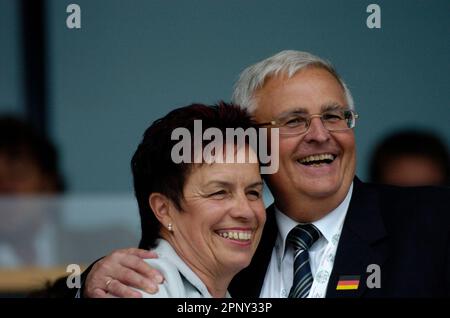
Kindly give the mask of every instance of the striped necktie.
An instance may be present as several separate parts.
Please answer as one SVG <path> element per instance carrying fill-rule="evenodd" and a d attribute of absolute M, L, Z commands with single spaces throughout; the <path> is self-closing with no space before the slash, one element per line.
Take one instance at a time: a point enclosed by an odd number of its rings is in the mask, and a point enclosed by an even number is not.
<path fill-rule="evenodd" d="M 288 297 L 291 298 L 306 298 L 309 294 L 313 282 L 313 278 L 310 267 L 308 250 L 321 236 L 320 232 L 313 224 L 299 224 L 288 233 L 287 241 L 294 247 L 294 275 L 293 284 Z"/>

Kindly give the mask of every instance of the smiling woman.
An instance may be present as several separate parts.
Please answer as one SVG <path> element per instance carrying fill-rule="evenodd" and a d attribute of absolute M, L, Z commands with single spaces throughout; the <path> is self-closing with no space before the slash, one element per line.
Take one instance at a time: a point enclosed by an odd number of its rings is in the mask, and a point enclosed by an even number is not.
<path fill-rule="evenodd" d="M 233 163 L 209 162 L 191 163 L 187 162 L 175 163 L 171 157 L 171 150 L 176 141 L 171 139 L 172 131 L 181 127 L 190 132 L 190 136 L 194 136 L 194 121 L 201 120 L 204 129 L 215 128 L 223 133 L 230 128 L 239 128 L 246 129 L 252 127 L 252 123 L 246 112 L 235 106 L 222 103 L 217 106 L 210 106 L 195 104 L 173 111 L 166 116 L 154 122 L 147 130 L 141 143 L 133 156 L 132 164 L 135 192 L 140 211 L 142 231 L 141 248 L 153 248 L 160 258 L 146 260 L 150 265 L 161 272 L 166 281 L 159 287 L 159 292 L 153 295 L 142 292 L 144 297 L 228 297 L 227 288 L 232 278 L 241 270 L 249 265 L 260 239 L 265 219 L 265 211 L 262 199 L 262 181 L 259 171 L 259 164 L 250 159 L 256 157 L 256 151 L 248 143 L 241 145 L 233 141 L 233 148 L 224 144 L 223 157 L 231 148 L 237 158 L 242 152 L 251 154 L 248 162 Z M 195 156 L 194 149 L 189 149 L 189 156 Z M 201 145 L 205 147 L 206 141 L 200 140 Z M 191 145 L 197 144 L 193 139 Z"/>

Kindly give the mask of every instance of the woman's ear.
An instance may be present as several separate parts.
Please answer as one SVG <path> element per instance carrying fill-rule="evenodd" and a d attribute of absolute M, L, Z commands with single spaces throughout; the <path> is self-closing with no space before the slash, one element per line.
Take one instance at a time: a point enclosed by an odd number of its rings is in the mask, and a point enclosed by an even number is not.
<path fill-rule="evenodd" d="M 169 213 L 171 207 L 170 200 L 164 195 L 160 193 L 152 193 L 149 197 L 149 205 L 155 216 L 159 221 L 161 223 L 166 226 L 167 226 L 167 224 L 171 223 L 171 217 Z"/>

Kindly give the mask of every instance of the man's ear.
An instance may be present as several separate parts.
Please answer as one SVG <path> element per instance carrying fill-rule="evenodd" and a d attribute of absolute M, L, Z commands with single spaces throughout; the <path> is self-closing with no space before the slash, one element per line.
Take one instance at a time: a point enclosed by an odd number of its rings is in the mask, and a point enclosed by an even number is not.
<path fill-rule="evenodd" d="M 160 193 L 152 193 L 149 197 L 149 205 L 155 216 L 159 221 L 161 223 L 166 226 L 167 226 L 167 224 L 171 223 L 171 218 L 169 212 L 171 207 L 171 203 L 169 199 L 164 195 Z"/>

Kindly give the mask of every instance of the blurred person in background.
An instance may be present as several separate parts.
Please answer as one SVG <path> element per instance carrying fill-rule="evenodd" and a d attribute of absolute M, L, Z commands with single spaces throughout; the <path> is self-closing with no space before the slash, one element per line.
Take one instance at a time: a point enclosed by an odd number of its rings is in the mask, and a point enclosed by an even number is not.
<path fill-rule="evenodd" d="M 0 196 L 2 209 L 1 214 L 2 220 L 0 227 L 0 266 L 7 267 L 12 267 L 24 265 L 49 265 L 51 261 L 50 245 L 45 243 L 49 241 L 47 227 L 50 220 L 54 221 L 55 214 L 53 210 L 54 206 L 46 199 L 39 200 L 38 197 L 44 198 L 63 193 L 66 188 L 60 171 L 58 154 L 54 145 L 47 137 L 39 133 L 32 125 L 21 119 L 8 115 L 0 116 Z"/>
<path fill-rule="evenodd" d="M 19 119 L 12 116 L 0 116 L 0 195 L 23 195 L 46 194 L 62 193 L 65 189 L 64 182 L 59 167 L 58 155 L 55 147 L 51 141 L 43 135 L 38 133 L 31 125 Z"/>
<path fill-rule="evenodd" d="M 106 252 L 118 246 L 125 246 L 135 244 L 137 237 L 133 230 L 119 224 L 108 224 L 89 229 L 76 228 L 61 221 L 65 206 L 65 201 L 61 195 L 65 193 L 66 186 L 60 168 L 58 151 L 50 139 L 37 131 L 32 125 L 21 119 L 10 115 L 2 115 L 0 119 L 0 269 L 28 270 L 32 267 L 39 270 L 52 268 L 65 272 L 66 265 L 74 263 L 82 265 L 93 261 L 101 251 Z M 52 296 L 53 287 L 47 283 L 47 288 L 37 292 L 32 296 Z M 42 272 L 35 283 L 52 280 Z M 65 277 L 56 282 L 56 286 L 65 284 Z M 9 294 L 8 290 L 1 289 L 0 293 Z M 85 223 L 90 224 L 87 217 Z"/>
<path fill-rule="evenodd" d="M 372 182 L 386 184 L 401 186 L 450 186 L 450 159 L 448 150 L 444 142 L 436 135 L 430 132 L 417 130 L 402 130 L 391 134 L 385 137 L 376 147 L 370 163 L 370 177 Z"/>

